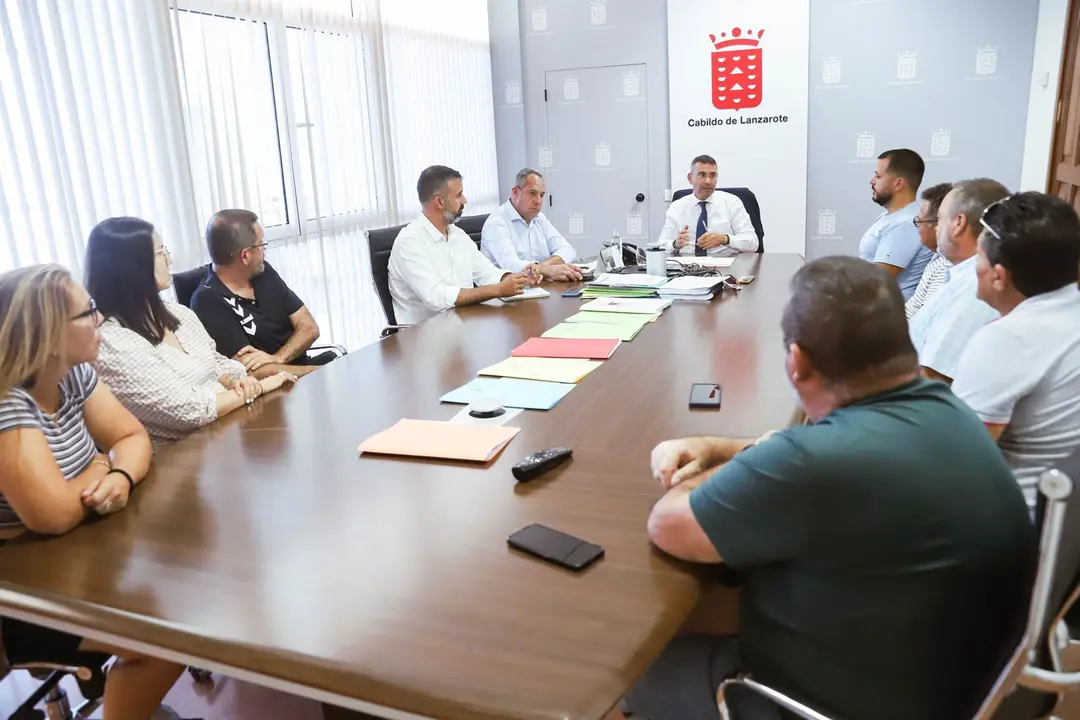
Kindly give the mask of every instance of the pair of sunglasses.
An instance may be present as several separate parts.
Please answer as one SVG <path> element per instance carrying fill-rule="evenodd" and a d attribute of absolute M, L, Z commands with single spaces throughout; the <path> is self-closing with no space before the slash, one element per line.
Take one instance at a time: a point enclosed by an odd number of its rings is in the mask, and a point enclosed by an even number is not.
<path fill-rule="evenodd" d="M 987 220 L 988 213 L 994 208 L 1004 204 L 1010 200 L 1014 195 L 1010 195 L 989 205 L 985 208 L 980 217 L 980 225 L 987 231 L 997 239 L 1001 240 L 1002 236 L 998 230 L 991 226 L 991 225 Z"/>

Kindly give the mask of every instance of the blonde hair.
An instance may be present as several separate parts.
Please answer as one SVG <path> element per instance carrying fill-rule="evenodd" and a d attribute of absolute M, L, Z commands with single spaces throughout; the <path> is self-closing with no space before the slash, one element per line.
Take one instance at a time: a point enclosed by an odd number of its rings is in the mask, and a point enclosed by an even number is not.
<path fill-rule="evenodd" d="M 5 396 L 12 388 L 28 384 L 45 369 L 51 357 L 65 354 L 66 327 L 70 317 L 70 289 L 73 281 L 69 271 L 59 265 L 50 264 L 32 266 L 11 271 L 0 276 L 0 397 Z"/>

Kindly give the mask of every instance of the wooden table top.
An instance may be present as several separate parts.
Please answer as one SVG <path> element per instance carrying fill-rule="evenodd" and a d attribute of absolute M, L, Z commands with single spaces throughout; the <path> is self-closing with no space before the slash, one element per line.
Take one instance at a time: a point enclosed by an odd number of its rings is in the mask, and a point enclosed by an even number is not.
<path fill-rule="evenodd" d="M 0 549 L 0 614 L 11 613 L 61 627 L 96 631 L 232 669 L 361 709 L 377 706 L 445 720 L 489 718 L 598 720 L 608 711 L 672 636 L 698 600 L 701 583 L 689 567 L 662 555 L 648 541 L 645 519 L 662 491 L 649 474 L 649 451 L 663 439 L 696 434 L 751 436 L 788 424 L 797 405 L 784 379 L 779 320 L 791 277 L 803 262 L 797 255 L 740 256 L 730 272 L 759 275 L 755 284 L 710 303 L 677 303 L 586 378 L 553 411 L 523 413 L 509 423 L 523 430 L 489 467 L 357 455 L 358 443 L 402 418 L 448 419 L 462 408 L 437 399 L 581 307 L 579 301 L 558 296 L 496 307 L 476 306 L 441 315 L 339 360 L 300 381 L 294 388 L 259 401 L 157 454 L 153 469 L 125 511 L 51 540 L 19 539 Z M 579 575 L 518 555 L 506 547 L 506 536 L 536 521 L 604 546 L 606 557 Z M 517 487 L 509 467 L 530 452 L 554 445 L 573 447 L 574 460 L 539 480 Z M 722 409 L 691 411 L 686 407 L 692 382 L 722 383 Z"/>

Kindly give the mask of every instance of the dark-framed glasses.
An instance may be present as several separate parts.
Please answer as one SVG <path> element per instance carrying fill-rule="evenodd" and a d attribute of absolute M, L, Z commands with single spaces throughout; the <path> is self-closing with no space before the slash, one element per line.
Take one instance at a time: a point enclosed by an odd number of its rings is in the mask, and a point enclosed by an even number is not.
<path fill-rule="evenodd" d="M 922 219 L 918 217 L 914 217 L 912 221 L 913 224 L 917 229 L 924 225 L 936 226 L 938 222 L 938 218 L 937 217 Z"/>
<path fill-rule="evenodd" d="M 989 205 L 982 211 L 980 218 L 980 225 L 998 240 L 1002 239 L 1000 232 L 990 225 L 987 219 L 988 213 L 994 208 L 1004 204 L 1010 200 L 1014 195 L 1010 195 Z"/>
<path fill-rule="evenodd" d="M 96 317 L 99 316 L 99 311 L 94 299 L 90 298 L 88 302 L 87 309 L 71 317 L 69 320 L 73 322 L 92 317 Z"/>

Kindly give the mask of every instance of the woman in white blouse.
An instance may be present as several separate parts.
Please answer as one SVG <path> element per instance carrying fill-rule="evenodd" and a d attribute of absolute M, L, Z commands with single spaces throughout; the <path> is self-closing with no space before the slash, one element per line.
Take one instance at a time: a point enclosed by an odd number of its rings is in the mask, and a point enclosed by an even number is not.
<path fill-rule="evenodd" d="M 141 421 L 151 436 L 155 449 L 252 402 L 257 397 L 296 379 L 284 372 L 259 381 L 247 376 L 243 365 L 217 353 L 215 345 L 193 311 L 178 304 L 164 302 L 158 294 L 171 286 L 171 257 L 151 223 L 130 216 L 106 219 L 95 227 L 89 236 L 86 264 L 86 286 L 106 320 L 101 329 L 101 345 L 96 367 L 100 376 L 126 408 Z"/>

